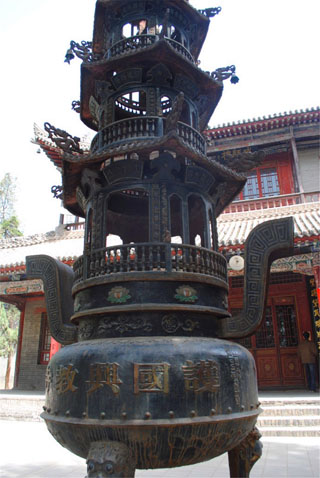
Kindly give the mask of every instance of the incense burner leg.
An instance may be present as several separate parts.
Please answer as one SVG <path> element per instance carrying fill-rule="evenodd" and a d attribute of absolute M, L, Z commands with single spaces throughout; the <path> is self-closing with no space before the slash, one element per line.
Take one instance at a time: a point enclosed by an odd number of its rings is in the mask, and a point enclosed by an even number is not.
<path fill-rule="evenodd" d="M 251 469 L 256 462 L 262 455 L 262 448 L 263 446 L 260 440 L 261 436 L 259 430 L 255 427 L 245 439 L 236 447 L 228 452 L 230 474 L 230 478 L 245 478 L 249 477 Z"/>
<path fill-rule="evenodd" d="M 118 442 L 108 441 L 106 442 L 93 442 L 90 447 L 87 460 L 87 474 L 86 478 L 107 478 L 111 477 L 120 478 L 134 478 L 135 474 L 135 462 L 129 449 L 125 444 Z"/>

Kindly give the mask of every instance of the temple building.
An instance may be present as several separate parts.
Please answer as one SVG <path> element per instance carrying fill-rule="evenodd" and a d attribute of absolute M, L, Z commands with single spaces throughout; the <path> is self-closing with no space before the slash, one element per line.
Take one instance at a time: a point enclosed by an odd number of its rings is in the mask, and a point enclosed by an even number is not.
<path fill-rule="evenodd" d="M 257 367 L 259 389 L 274 388 L 304 388 L 306 381 L 303 368 L 297 355 L 297 345 L 304 331 L 308 330 L 320 349 L 319 283 L 320 279 L 320 192 L 319 129 L 320 107 L 304 111 L 286 113 L 209 128 L 205 132 L 207 156 L 222 165 L 226 165 L 247 176 L 247 183 L 237 197 L 218 217 L 219 250 L 227 257 L 229 268 L 229 310 L 234 313 L 242 308 L 243 290 L 243 254 L 245 240 L 252 229 L 258 224 L 271 219 L 289 216 L 294 218 L 295 247 L 300 249 L 300 253 L 292 257 L 277 260 L 272 265 L 266 311 L 264 322 L 256 334 L 240 341 L 253 354 Z M 71 266 L 83 251 L 84 223 L 76 216 L 71 219 L 61 216 L 59 225 L 55 231 L 29 237 L 20 237 L 0 241 L 0 300 L 17 306 L 21 310 L 21 315 L 14 384 L 19 390 L 43 390 L 46 365 L 59 346 L 50 336 L 42 280 L 26 280 L 25 257 L 31 255 L 46 254 L 59 259 Z M 36 126 L 34 142 L 44 151 L 57 168 L 61 168 L 63 151 L 50 138 L 47 132 Z M 259 161 L 252 165 L 252 152 Z M 58 198 L 61 190 L 57 186 L 54 191 Z M 86 145 L 80 144 L 85 151 Z"/>

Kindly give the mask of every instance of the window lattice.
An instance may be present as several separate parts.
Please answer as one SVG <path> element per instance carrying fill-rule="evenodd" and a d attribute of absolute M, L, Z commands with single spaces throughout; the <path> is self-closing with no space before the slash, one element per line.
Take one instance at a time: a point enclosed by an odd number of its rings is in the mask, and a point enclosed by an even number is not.
<path fill-rule="evenodd" d="M 274 333 L 273 323 L 272 318 L 272 310 L 269 305 L 266 309 L 265 318 L 262 325 L 256 333 L 255 338 L 256 336 L 256 348 L 271 348 L 275 346 Z"/>
<path fill-rule="evenodd" d="M 280 194 L 280 190 L 277 172 L 276 168 L 270 168 L 266 169 L 261 169 L 261 186 L 262 196 L 265 197 L 275 196 Z"/>
<path fill-rule="evenodd" d="M 298 337 L 296 319 L 295 309 L 294 305 L 276 305 L 276 314 L 280 348 L 281 347 L 294 347 L 298 345 Z"/>
<path fill-rule="evenodd" d="M 252 199 L 259 198 L 260 194 L 259 193 L 259 186 L 258 182 L 257 173 L 254 171 L 247 174 L 247 181 L 244 187 L 243 192 L 243 199 Z"/>
<path fill-rule="evenodd" d="M 48 364 L 50 357 L 50 353 L 51 337 L 49 329 L 48 321 L 46 313 L 42 313 L 41 320 L 41 325 L 39 341 L 38 363 L 41 364 Z"/>

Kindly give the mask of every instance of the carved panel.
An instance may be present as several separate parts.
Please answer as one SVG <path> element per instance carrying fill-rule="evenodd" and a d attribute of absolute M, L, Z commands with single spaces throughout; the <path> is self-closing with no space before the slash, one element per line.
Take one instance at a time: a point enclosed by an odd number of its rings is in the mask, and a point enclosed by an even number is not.
<path fill-rule="evenodd" d="M 140 68 L 132 68 L 123 71 L 120 73 L 112 77 L 112 83 L 116 90 L 123 86 L 129 84 L 140 84 L 142 81 L 142 69 Z"/>
<path fill-rule="evenodd" d="M 163 184 L 161 187 L 161 220 L 162 240 L 164 242 L 166 242 L 167 238 L 167 233 L 169 228 L 168 221 L 168 203 L 167 190 L 166 185 Z"/>
<path fill-rule="evenodd" d="M 283 384 L 298 384 L 304 382 L 304 374 L 301 363 L 296 351 L 291 353 L 286 351 L 281 350 L 280 354 L 281 360 L 281 366 L 283 378 Z"/>
<path fill-rule="evenodd" d="M 119 161 L 112 163 L 102 171 L 105 177 L 109 184 L 115 183 L 121 180 L 138 179 L 142 179 L 143 167 L 143 161 L 134 160 L 136 161 L 128 160 L 122 160 L 124 161 Z"/>
<path fill-rule="evenodd" d="M 259 353 L 256 358 L 257 370 L 258 377 L 260 385 L 273 384 L 280 384 L 280 372 L 278 364 L 278 360 L 276 354 Z"/>
<path fill-rule="evenodd" d="M 97 122 L 99 122 L 99 110 L 100 106 L 96 99 L 92 96 L 91 95 L 89 102 L 89 106 L 90 112 L 92 116 L 96 121 Z"/>
<path fill-rule="evenodd" d="M 198 95 L 199 91 L 199 90 L 198 86 L 194 83 L 186 76 L 178 74 L 175 78 L 174 83 L 174 87 L 178 90 L 184 92 L 189 98 L 193 98 Z"/>
<path fill-rule="evenodd" d="M 162 108 L 161 108 L 159 95 L 157 93 L 157 89 L 155 88 L 148 88 L 147 97 L 147 115 L 150 116 L 162 116 Z"/>
<path fill-rule="evenodd" d="M 147 73 L 148 83 L 161 86 L 161 85 L 165 86 L 169 86 L 168 85 L 172 79 L 172 75 L 169 69 L 164 65 L 160 63 L 151 68 Z"/>
<path fill-rule="evenodd" d="M 159 243 L 161 239 L 160 230 L 160 189 L 159 185 L 155 184 L 152 185 L 151 196 L 151 216 L 150 220 L 151 234 L 151 238 L 149 238 L 153 241 L 159 241 Z"/>
<path fill-rule="evenodd" d="M 104 197 L 103 193 L 99 193 L 99 194 L 95 196 L 94 200 L 93 209 L 93 219 L 92 242 L 92 249 L 98 249 L 104 245 L 104 238 L 102 238 L 102 229 L 104 217 L 103 211 Z"/>
<path fill-rule="evenodd" d="M 209 174 L 208 172 L 201 168 L 194 166 L 188 166 L 186 170 L 186 177 L 185 182 L 188 183 L 197 185 L 203 191 L 208 191 L 211 187 L 213 184 L 215 180 L 212 174 Z"/>
<path fill-rule="evenodd" d="M 95 83 L 96 96 L 103 102 L 111 93 L 112 86 L 110 82 L 109 81 L 105 81 L 97 80 Z"/>

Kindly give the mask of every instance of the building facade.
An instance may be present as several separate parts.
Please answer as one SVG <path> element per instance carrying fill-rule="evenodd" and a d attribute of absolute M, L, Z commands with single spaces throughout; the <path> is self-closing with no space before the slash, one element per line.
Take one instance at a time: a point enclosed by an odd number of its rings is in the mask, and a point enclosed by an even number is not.
<path fill-rule="evenodd" d="M 319 128 L 320 108 L 240 122 L 209 129 L 205 132 L 208 156 L 222 163 L 237 168 L 237 158 L 241 155 L 241 172 L 247 174 L 247 183 L 239 195 L 218 218 L 218 227 L 220 251 L 227 257 L 229 265 L 229 310 L 234 313 L 241 310 L 244 284 L 243 269 L 244 243 L 250 231 L 259 223 L 279 217 L 293 216 L 295 226 L 295 247 L 299 249 L 299 254 L 273 263 L 264 322 L 256 334 L 241 341 L 250 351 L 256 360 L 259 388 L 303 388 L 305 384 L 304 370 L 297 355 L 297 346 L 304 330 L 308 330 L 320 349 L 319 284 L 320 261 L 319 256 L 320 204 Z M 15 387 L 22 390 L 43 390 L 46 364 L 58 346 L 49 334 L 42 281 L 38 280 L 27 280 L 25 273 L 25 257 L 29 255 L 48 254 L 70 265 L 82 254 L 84 227 L 75 217 L 74 223 L 63 224 L 63 219 L 56 231 L 27 238 L 17 238 L 0 241 L 0 300 L 16 305 L 21 310 L 21 316 L 15 375 Z M 62 152 L 49 138 L 45 131 L 35 126 L 35 142 L 60 169 Z M 252 153 L 261 152 L 253 165 Z"/>

